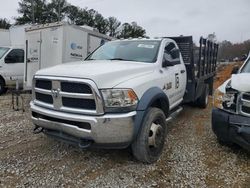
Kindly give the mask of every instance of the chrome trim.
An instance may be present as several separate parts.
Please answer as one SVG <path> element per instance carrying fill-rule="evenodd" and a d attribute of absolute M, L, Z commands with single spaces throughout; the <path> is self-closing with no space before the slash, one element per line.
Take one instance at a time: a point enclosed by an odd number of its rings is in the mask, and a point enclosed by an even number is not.
<path fill-rule="evenodd" d="M 39 101 L 35 99 L 35 100 L 32 101 L 39 106 L 42 106 L 46 108 L 50 108 L 53 109 L 53 105 L 51 104 L 46 103 Z"/>
<path fill-rule="evenodd" d="M 87 79 L 71 78 L 65 77 L 47 76 L 43 76 L 36 75 L 34 78 L 32 91 L 33 93 L 33 99 L 34 103 L 40 106 L 60 111 L 63 111 L 73 113 L 89 114 L 93 115 L 97 114 L 99 115 L 104 114 L 104 110 L 102 98 L 100 93 L 95 83 L 91 80 Z M 93 99 L 95 102 L 96 106 L 96 110 L 91 110 L 75 108 L 64 107 L 62 104 L 62 97 L 76 98 L 80 99 Z M 92 94 L 73 93 L 61 91 L 61 81 L 67 82 L 82 83 L 83 83 L 87 85 L 91 88 L 92 92 Z M 53 105 L 49 105 L 40 101 L 36 100 L 35 101 L 35 97 L 34 93 L 36 92 L 44 94 L 53 96 Z M 52 82 L 52 89 L 50 90 L 43 89 L 35 87 L 35 80 L 38 79 L 48 80 Z"/>
<path fill-rule="evenodd" d="M 93 94 L 83 94 L 73 93 L 65 92 L 61 91 L 60 94 L 62 97 L 70 97 L 82 99 L 94 99 L 94 98 Z"/>
<path fill-rule="evenodd" d="M 47 90 L 38 88 L 35 87 L 35 90 L 34 88 L 35 92 L 43 94 L 51 95 L 51 90 Z"/>

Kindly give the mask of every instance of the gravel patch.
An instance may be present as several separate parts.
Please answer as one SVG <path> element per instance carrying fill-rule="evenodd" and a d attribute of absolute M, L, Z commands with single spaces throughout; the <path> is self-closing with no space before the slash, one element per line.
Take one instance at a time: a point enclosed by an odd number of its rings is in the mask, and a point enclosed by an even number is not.
<path fill-rule="evenodd" d="M 24 95 L 25 112 L 19 111 L 13 111 L 11 107 L 11 95 L 8 94 L 4 96 L 0 96 L 0 187 L 249 187 L 250 183 L 250 155 L 244 150 L 236 146 L 228 148 L 217 143 L 216 138 L 211 129 L 211 104 L 207 109 L 203 110 L 193 107 L 185 106 L 183 112 L 174 120 L 168 126 L 168 135 L 163 155 L 157 163 L 150 165 L 142 164 L 134 159 L 129 149 L 119 150 L 88 149 L 84 150 L 51 139 L 42 134 L 34 135 L 32 132 L 33 126 L 30 120 L 30 114 L 28 106 L 30 95 Z"/>

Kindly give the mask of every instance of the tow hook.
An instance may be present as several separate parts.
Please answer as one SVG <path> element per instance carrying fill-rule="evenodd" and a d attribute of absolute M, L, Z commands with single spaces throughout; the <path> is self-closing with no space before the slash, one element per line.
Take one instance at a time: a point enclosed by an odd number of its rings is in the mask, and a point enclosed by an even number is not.
<path fill-rule="evenodd" d="M 81 149 L 83 149 L 87 148 L 91 146 L 92 142 L 87 140 L 80 140 L 79 144 L 78 144 Z"/>
<path fill-rule="evenodd" d="M 43 132 L 44 128 L 37 126 L 36 125 L 34 129 L 33 130 L 34 135 L 35 134 L 39 134 L 39 133 Z"/>

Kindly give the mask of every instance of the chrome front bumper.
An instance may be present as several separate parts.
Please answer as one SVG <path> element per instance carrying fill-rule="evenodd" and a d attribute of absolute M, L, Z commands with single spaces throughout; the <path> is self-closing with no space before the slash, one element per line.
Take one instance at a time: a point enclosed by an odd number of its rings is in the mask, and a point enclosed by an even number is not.
<path fill-rule="evenodd" d="M 43 115 L 40 117 L 36 117 L 32 116 L 32 122 L 36 125 L 45 129 L 58 131 L 59 132 L 65 133 L 72 136 L 80 139 L 84 139 L 91 140 L 95 143 L 100 144 L 108 144 L 131 143 L 134 131 L 134 119 L 136 115 L 135 111 L 127 113 L 119 114 L 108 114 L 101 116 L 89 116 L 69 113 L 61 112 L 43 108 L 38 106 L 31 102 L 31 112 Z M 81 122 L 90 124 L 90 129 L 79 128 L 78 126 L 66 123 L 58 122 L 54 121 L 54 119 L 64 120 L 67 122 L 71 121 L 74 122 Z M 47 117 L 52 117 L 47 119 L 41 117 Z"/>

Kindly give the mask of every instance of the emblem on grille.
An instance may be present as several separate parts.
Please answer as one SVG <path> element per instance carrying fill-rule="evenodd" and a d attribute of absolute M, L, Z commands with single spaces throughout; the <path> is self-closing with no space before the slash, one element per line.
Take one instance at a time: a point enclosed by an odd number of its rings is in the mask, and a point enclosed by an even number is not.
<path fill-rule="evenodd" d="M 59 87 L 58 89 L 52 89 L 51 91 L 53 98 L 58 98 L 60 91 Z"/>

